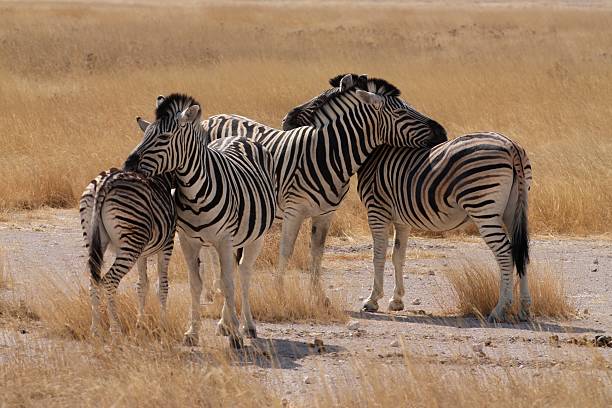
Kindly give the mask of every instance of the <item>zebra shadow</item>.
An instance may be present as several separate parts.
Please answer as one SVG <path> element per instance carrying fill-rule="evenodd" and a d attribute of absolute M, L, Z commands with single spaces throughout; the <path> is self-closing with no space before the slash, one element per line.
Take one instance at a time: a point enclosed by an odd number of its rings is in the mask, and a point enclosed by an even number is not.
<path fill-rule="evenodd" d="M 514 329 L 538 332 L 565 333 L 605 333 L 602 330 L 588 327 L 581 327 L 570 325 L 565 325 L 554 322 L 542 322 L 535 320 L 524 322 L 498 323 L 489 323 L 476 317 L 448 316 L 436 316 L 429 314 L 402 315 L 396 314 L 388 314 L 377 312 L 359 312 L 349 311 L 348 314 L 355 319 L 360 319 L 382 321 L 388 321 L 429 325 L 452 327 L 462 329 L 478 329 L 482 328 L 493 329 Z"/>
<path fill-rule="evenodd" d="M 340 346 L 326 344 L 322 347 L 302 341 L 288 339 L 266 338 L 257 338 L 252 340 L 240 350 L 234 350 L 235 363 L 242 365 L 255 365 L 261 368 L 296 369 L 301 366 L 298 362 L 305 357 L 317 355 L 324 355 L 330 353 L 336 353 L 347 350 Z"/>

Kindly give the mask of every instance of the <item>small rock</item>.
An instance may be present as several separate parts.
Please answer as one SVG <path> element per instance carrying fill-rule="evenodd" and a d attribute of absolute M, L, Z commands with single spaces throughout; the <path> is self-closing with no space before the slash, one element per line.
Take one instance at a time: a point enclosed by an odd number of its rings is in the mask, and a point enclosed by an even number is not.
<path fill-rule="evenodd" d="M 420 298 L 416 298 L 412 301 L 412 305 L 420 305 L 421 303 L 421 302 Z"/>
<path fill-rule="evenodd" d="M 359 329 L 360 325 L 359 321 L 353 320 L 348 322 L 347 327 L 350 330 L 355 331 Z"/>
<path fill-rule="evenodd" d="M 595 258 L 593 262 L 593 264 L 598 265 L 599 263 L 597 258 Z"/>
<path fill-rule="evenodd" d="M 596 267 L 592 267 L 591 270 L 591 272 L 597 272 L 598 270 L 598 268 Z"/>
<path fill-rule="evenodd" d="M 583 310 L 583 314 L 588 315 L 589 314 L 589 310 L 586 308 Z"/>
<path fill-rule="evenodd" d="M 391 342 L 390 345 L 392 347 L 398 347 L 400 346 L 400 342 L 397 340 L 395 340 Z"/>
<path fill-rule="evenodd" d="M 484 345 L 488 347 L 491 347 L 492 345 L 492 341 L 489 339 L 485 341 Z"/>
<path fill-rule="evenodd" d="M 478 343 L 476 343 L 472 345 L 472 350 L 477 353 L 484 353 L 483 350 L 483 345 Z"/>
<path fill-rule="evenodd" d="M 19 333 L 20 332 L 22 334 L 26 334 L 29 332 L 25 329 L 20 329 Z"/>
<path fill-rule="evenodd" d="M 406 274 L 404 274 L 403 277 L 404 279 L 408 279 L 408 275 Z"/>
<path fill-rule="evenodd" d="M 313 347 L 314 349 L 317 353 L 321 353 L 325 351 L 325 349 L 324 342 L 319 338 L 315 338 L 313 343 Z"/>
<path fill-rule="evenodd" d="M 428 275 L 433 276 L 435 276 L 435 271 L 431 270 L 429 270 L 428 273 Z"/>
<path fill-rule="evenodd" d="M 549 344 L 552 346 L 557 347 L 561 347 L 559 343 L 559 336 L 557 335 L 553 335 L 549 337 Z"/>
<path fill-rule="evenodd" d="M 305 376 L 304 379 L 304 383 L 307 384 L 312 384 L 312 380 L 310 376 Z"/>

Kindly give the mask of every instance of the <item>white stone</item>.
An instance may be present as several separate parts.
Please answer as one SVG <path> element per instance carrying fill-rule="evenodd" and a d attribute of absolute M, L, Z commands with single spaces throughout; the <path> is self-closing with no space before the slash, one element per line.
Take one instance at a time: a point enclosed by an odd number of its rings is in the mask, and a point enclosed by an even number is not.
<path fill-rule="evenodd" d="M 421 302 L 420 298 L 416 298 L 412 301 L 412 305 L 420 305 L 421 303 Z"/>
<path fill-rule="evenodd" d="M 349 330 L 353 330 L 354 331 L 359 329 L 360 325 L 360 324 L 358 321 L 354 320 L 348 322 L 347 327 Z"/>
<path fill-rule="evenodd" d="M 398 347 L 400 346 L 400 342 L 397 340 L 395 340 L 391 342 L 390 345 L 392 347 Z"/>
<path fill-rule="evenodd" d="M 304 379 L 304 383 L 307 384 L 312 384 L 312 380 L 310 376 L 305 376 Z"/>

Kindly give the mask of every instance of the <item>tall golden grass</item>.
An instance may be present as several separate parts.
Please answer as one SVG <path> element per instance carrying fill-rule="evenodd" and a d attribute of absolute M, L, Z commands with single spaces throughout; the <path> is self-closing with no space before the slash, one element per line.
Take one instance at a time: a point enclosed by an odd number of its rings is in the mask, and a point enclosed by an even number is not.
<path fill-rule="evenodd" d="M 99 170 L 121 164 L 140 136 L 133 119 L 137 115 L 151 116 L 155 95 L 177 91 L 187 92 L 202 100 L 206 115 L 223 112 L 239 113 L 275 126 L 290 108 L 325 89 L 327 78 L 344 71 L 363 72 L 386 78 L 402 89 L 405 99 L 446 126 L 451 136 L 478 130 L 500 130 L 526 147 L 535 170 L 530 211 L 532 230 L 539 233 L 608 234 L 612 223 L 612 169 L 607 159 L 612 153 L 611 123 L 612 67 L 612 28 L 609 23 L 612 13 L 609 9 L 419 6 L 398 3 L 375 7 L 370 3 L 334 5 L 302 2 L 228 5 L 208 3 L 194 6 L 161 7 L 82 4 L 4 4 L 0 6 L 0 105 L 0 209 L 75 205 L 82 188 Z M 358 229 L 367 231 L 364 214 L 355 194 L 350 193 L 331 233 L 345 234 Z"/>
<path fill-rule="evenodd" d="M 472 262 L 464 262 L 446 270 L 445 275 L 450 284 L 454 298 L 456 310 L 451 311 L 463 315 L 473 315 L 486 318 L 496 306 L 499 298 L 499 288 L 500 284 L 499 271 L 496 265 Z M 530 292 L 532 299 L 531 312 L 533 316 L 556 318 L 569 318 L 575 315 L 576 309 L 567 294 L 563 275 L 554 272 L 550 264 L 544 263 L 533 263 L 529 265 L 527 274 Z M 520 302 L 518 277 L 515 277 L 515 282 L 513 298 L 514 302 L 509 314 L 514 317 L 518 316 Z"/>

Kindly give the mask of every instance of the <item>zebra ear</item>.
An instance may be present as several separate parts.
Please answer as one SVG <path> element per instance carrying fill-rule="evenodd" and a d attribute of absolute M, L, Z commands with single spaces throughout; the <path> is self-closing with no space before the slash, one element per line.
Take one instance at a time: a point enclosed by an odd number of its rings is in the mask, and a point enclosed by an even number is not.
<path fill-rule="evenodd" d="M 147 121 L 138 116 L 136 119 L 138 125 L 143 132 L 147 129 L 146 128 L 150 125 L 150 122 Z"/>
<path fill-rule="evenodd" d="M 199 118 L 201 113 L 201 110 L 199 105 L 193 105 L 181 112 L 180 118 L 180 122 L 183 123 L 192 123 L 196 122 Z"/>
<path fill-rule="evenodd" d="M 340 89 L 341 91 L 345 91 L 354 86 L 353 75 L 351 74 L 347 74 L 341 79 L 340 84 Z"/>
<path fill-rule="evenodd" d="M 364 103 L 369 105 L 373 105 L 375 108 L 379 109 L 383 106 L 384 102 L 384 98 L 377 94 L 362 90 L 358 89 L 356 92 L 356 97 Z"/>
<path fill-rule="evenodd" d="M 156 107 L 158 107 L 162 104 L 165 99 L 166 98 L 162 95 L 158 95 L 156 99 Z"/>

